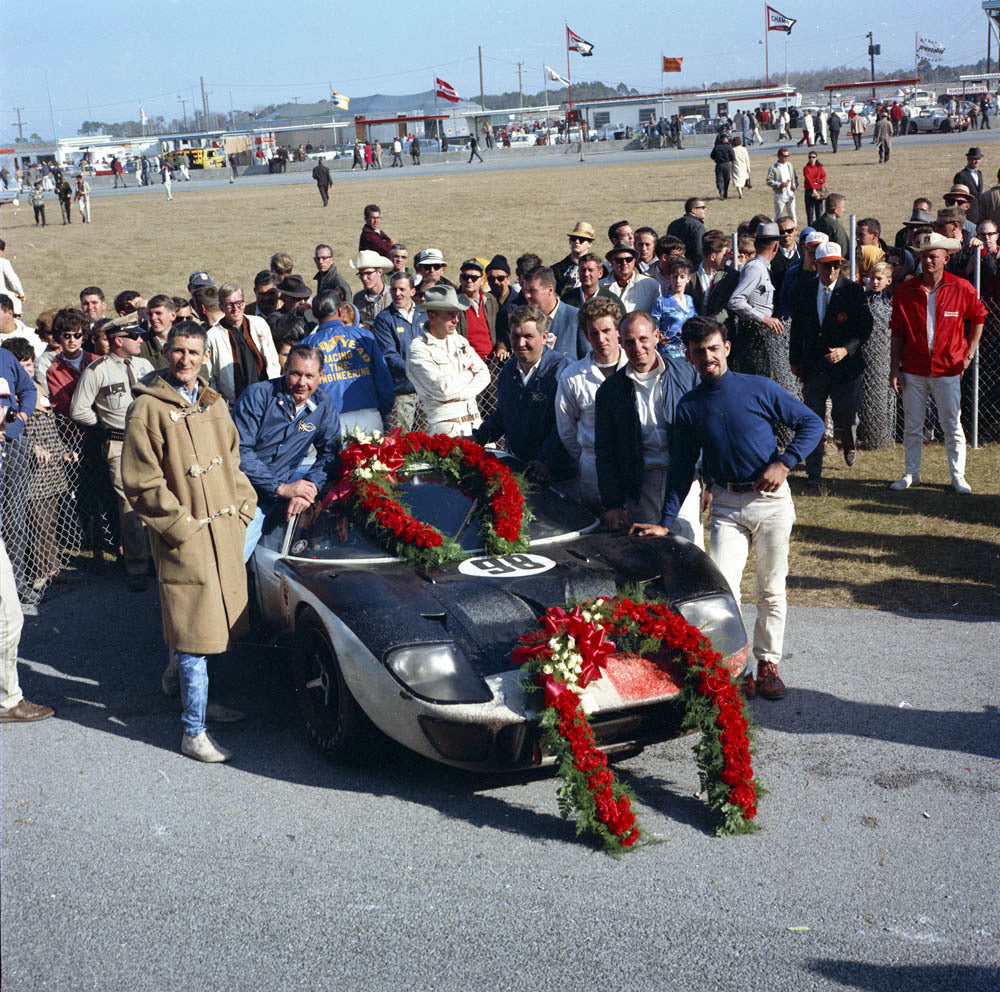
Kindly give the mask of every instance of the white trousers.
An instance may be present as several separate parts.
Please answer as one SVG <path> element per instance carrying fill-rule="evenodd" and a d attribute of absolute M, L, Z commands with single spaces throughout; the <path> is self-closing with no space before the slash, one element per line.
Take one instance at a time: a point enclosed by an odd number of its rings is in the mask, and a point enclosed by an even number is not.
<path fill-rule="evenodd" d="M 763 662 L 778 663 L 782 657 L 784 629 L 787 611 L 786 583 L 790 534 L 795 520 L 795 513 L 787 481 L 776 493 L 757 493 L 735 494 L 716 486 L 712 490 L 710 557 L 723 573 L 739 606 L 741 578 L 752 546 L 755 554 L 755 580 L 757 600 L 757 617 L 754 631 L 753 652 L 757 665 Z"/>
<path fill-rule="evenodd" d="M 923 431 L 929 394 L 933 396 L 944 437 L 949 469 L 952 479 L 964 476 L 966 461 L 966 440 L 961 424 L 961 377 L 957 375 L 942 377 L 927 377 L 903 373 L 903 390 L 905 473 L 915 477 L 920 473 L 923 439 Z"/>
<path fill-rule="evenodd" d="M 795 197 L 793 193 L 790 197 L 786 192 L 776 192 L 773 197 L 774 205 L 774 216 L 775 222 L 783 216 L 788 217 L 797 223 Z"/>
<path fill-rule="evenodd" d="M 0 709 L 10 709 L 18 705 L 23 697 L 20 687 L 17 671 L 18 649 L 23 623 L 23 616 L 17 592 L 13 570 L 2 539 L 0 537 Z"/>

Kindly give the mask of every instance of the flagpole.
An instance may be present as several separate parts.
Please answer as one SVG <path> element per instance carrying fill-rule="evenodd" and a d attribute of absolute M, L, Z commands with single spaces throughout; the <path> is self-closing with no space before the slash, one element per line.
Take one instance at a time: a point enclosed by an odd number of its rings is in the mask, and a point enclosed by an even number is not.
<path fill-rule="evenodd" d="M 568 102 L 570 114 L 572 114 L 573 108 L 572 94 L 571 73 L 570 51 L 569 42 L 569 33 L 568 22 L 564 22 L 566 29 L 566 45 L 567 67 Z"/>
<path fill-rule="evenodd" d="M 765 3 L 765 88 L 769 88 L 769 54 L 768 50 L 769 34 L 768 5 Z"/>
<path fill-rule="evenodd" d="M 661 50 L 661 91 L 660 114 L 661 119 L 664 114 L 665 105 L 664 96 L 665 87 L 664 72 L 664 57 Z"/>

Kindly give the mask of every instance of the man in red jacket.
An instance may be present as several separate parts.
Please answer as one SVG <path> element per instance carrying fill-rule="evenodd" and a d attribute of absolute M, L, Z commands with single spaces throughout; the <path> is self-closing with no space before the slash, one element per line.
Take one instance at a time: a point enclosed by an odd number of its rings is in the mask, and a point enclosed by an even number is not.
<path fill-rule="evenodd" d="M 380 229 L 381 217 L 381 210 L 378 204 L 369 204 L 364 209 L 365 223 L 359 239 L 359 251 L 368 250 L 374 251 L 385 258 L 389 258 L 393 243 L 393 239 Z"/>
<path fill-rule="evenodd" d="M 890 323 L 891 339 L 890 384 L 903 397 L 905 474 L 889 487 L 900 491 L 918 483 L 928 394 L 933 395 L 944 436 L 952 484 L 956 492 L 964 495 L 972 491 L 964 477 L 966 454 L 965 438 L 960 422 L 961 400 L 961 376 L 974 358 L 982 332 L 986 310 L 969 281 L 944 271 L 950 253 L 959 251 L 962 243 L 934 232 L 921 236 L 915 247 L 921 256 L 922 274 L 902 284 L 894 295 Z"/>

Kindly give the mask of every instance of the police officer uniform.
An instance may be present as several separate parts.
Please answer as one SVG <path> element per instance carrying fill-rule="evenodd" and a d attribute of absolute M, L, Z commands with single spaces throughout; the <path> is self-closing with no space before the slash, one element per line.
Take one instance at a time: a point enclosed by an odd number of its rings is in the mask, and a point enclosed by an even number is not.
<path fill-rule="evenodd" d="M 74 421 L 89 426 L 100 424 L 104 434 L 102 452 L 107 463 L 112 486 L 116 495 L 126 570 L 132 586 L 144 585 L 149 556 L 149 550 L 144 526 L 126 498 L 121 478 L 121 456 L 127 412 L 132 402 L 132 388 L 138 380 L 154 371 L 149 361 L 142 357 L 125 358 L 109 353 L 97 359 L 84 369 L 72 399 L 71 414 Z M 139 330 L 134 317 L 125 317 L 115 322 L 123 321 Z"/>

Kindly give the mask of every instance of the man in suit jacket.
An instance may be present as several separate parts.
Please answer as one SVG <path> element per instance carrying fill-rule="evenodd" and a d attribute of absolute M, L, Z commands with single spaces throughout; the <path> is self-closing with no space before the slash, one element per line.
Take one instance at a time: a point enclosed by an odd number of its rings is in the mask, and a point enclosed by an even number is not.
<path fill-rule="evenodd" d="M 522 277 L 522 292 L 528 305 L 538 307 L 544 315 L 542 330 L 546 337 L 546 346 L 577 361 L 590 351 L 589 343 L 578 324 L 578 308 L 560 301 L 556 293 L 556 278 L 551 268 L 542 265 Z"/>
<path fill-rule="evenodd" d="M 693 275 L 688 287 L 688 292 L 692 299 L 697 313 L 702 316 L 708 316 L 723 324 L 728 320 L 727 304 L 739 281 L 739 270 L 724 266 L 724 259 L 730 244 L 723 234 L 708 233 L 703 240 L 703 255 L 701 264 Z M 794 223 L 789 219 L 787 223 Z"/>
<path fill-rule="evenodd" d="M 834 427 L 842 436 L 845 463 L 850 467 L 856 462 L 856 434 L 864 360 L 862 347 L 871 335 L 873 320 L 861 285 L 850 281 L 840 273 L 844 258 L 837 243 L 831 241 L 820 245 L 816 252 L 818 276 L 803 283 L 794 297 L 789 345 L 789 360 L 793 373 L 803 382 L 803 402 L 821 417 L 825 416 L 827 398 L 831 398 Z M 822 468 L 824 442 L 821 440 L 812 453 L 806 457 L 807 481 L 811 488 L 819 487 Z"/>
<path fill-rule="evenodd" d="M 955 174 L 953 178 L 953 185 L 962 185 L 968 188 L 972 198 L 972 203 L 968 208 L 968 214 L 970 222 L 977 223 L 980 218 L 978 207 L 978 199 L 986 191 L 981 170 L 978 168 L 982 158 L 982 153 L 980 147 L 970 147 L 966 155 L 967 166 Z"/>

